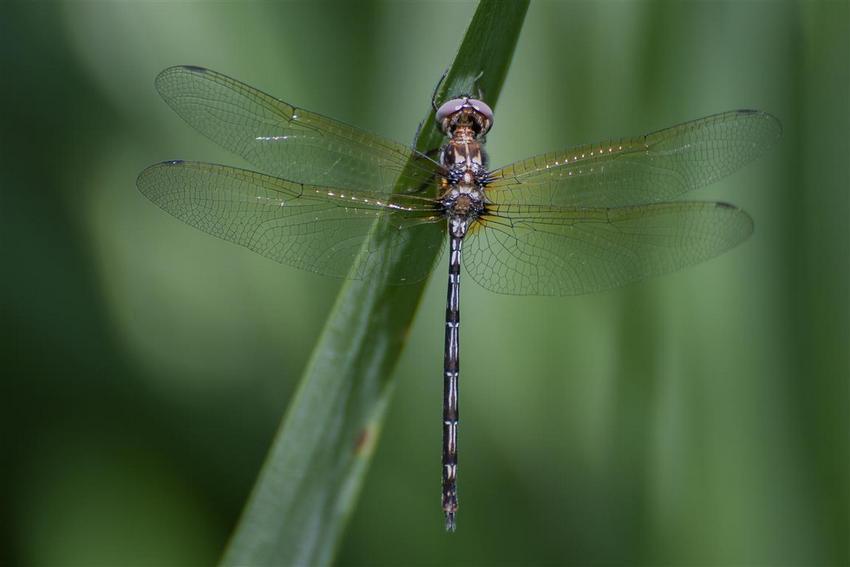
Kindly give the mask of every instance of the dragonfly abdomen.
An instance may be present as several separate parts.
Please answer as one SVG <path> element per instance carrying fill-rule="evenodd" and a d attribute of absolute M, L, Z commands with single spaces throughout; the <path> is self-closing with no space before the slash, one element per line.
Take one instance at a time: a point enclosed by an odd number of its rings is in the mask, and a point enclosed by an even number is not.
<path fill-rule="evenodd" d="M 450 256 L 446 314 L 444 372 L 442 473 L 442 506 L 446 519 L 446 530 L 455 531 L 455 515 L 458 507 L 457 490 L 457 434 L 459 417 L 458 394 L 459 359 L 459 337 L 460 315 L 459 307 L 460 291 L 460 269 L 462 237 L 450 237 Z"/>

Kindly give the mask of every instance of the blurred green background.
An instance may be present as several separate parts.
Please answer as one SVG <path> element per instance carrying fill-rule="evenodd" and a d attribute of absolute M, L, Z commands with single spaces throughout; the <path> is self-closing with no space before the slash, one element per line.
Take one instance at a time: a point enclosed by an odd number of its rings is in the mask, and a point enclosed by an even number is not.
<path fill-rule="evenodd" d="M 502 297 L 482 290 L 467 278 L 464 293 L 460 513 L 458 534 L 444 535 L 439 504 L 440 406 L 445 280 L 442 267 L 430 283 L 399 367 L 396 392 L 361 499 L 337 558 L 340 565 L 849 565 L 850 336 L 850 173 L 850 8 L 847 2 L 645 2 L 541 2 L 532 4 L 498 107 L 488 146 L 495 166 L 548 150 L 644 132 L 731 108 L 757 108 L 778 115 L 786 129 L 781 145 L 758 162 L 692 197 L 730 201 L 753 215 L 757 232 L 744 246 L 698 267 L 612 292 L 575 298 Z M 296 104 L 407 142 L 425 115 L 434 85 L 452 58 L 475 7 L 472 3 L 10 3 L 0 6 L 0 373 L 0 565 L 202 565 L 217 562 L 341 283 L 288 268 L 189 228 L 156 208 L 135 190 L 135 176 L 148 164 L 177 157 L 244 165 L 189 128 L 158 98 L 151 81 L 163 67 L 184 63 L 211 67 Z"/>

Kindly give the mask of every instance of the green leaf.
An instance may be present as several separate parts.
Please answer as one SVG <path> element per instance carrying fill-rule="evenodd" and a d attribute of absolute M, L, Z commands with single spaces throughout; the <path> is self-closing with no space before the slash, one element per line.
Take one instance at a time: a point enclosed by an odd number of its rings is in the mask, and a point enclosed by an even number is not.
<path fill-rule="evenodd" d="M 325 565 L 331 562 L 361 488 L 376 442 L 394 383 L 392 375 L 426 283 L 403 286 L 388 285 L 395 272 L 388 269 L 385 281 L 347 281 L 340 293 L 318 343 L 223 558 L 222 565 Z M 494 107 L 519 35 L 528 2 L 481 1 L 455 58 L 437 92 L 438 102 L 460 94 L 480 94 Z M 433 152 L 444 141 L 430 109 L 415 144 L 420 151 Z M 392 242 L 394 234 L 376 229 L 372 237 L 372 248 Z M 435 262 L 440 246 L 426 247 L 421 241 L 409 244 L 411 250 L 434 249 L 433 257 L 422 257 L 421 262 Z M 438 243 L 446 236 L 440 223 L 422 236 Z M 404 259 L 407 255 L 395 253 L 391 257 Z"/>

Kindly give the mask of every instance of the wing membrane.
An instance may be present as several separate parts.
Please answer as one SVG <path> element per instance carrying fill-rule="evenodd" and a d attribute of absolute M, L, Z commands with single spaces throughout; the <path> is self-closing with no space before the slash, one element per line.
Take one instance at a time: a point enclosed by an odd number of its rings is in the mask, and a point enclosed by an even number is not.
<path fill-rule="evenodd" d="M 464 247 L 464 263 L 470 276 L 482 286 L 497 293 L 527 295 L 577 295 L 617 287 L 652 276 L 674 271 L 716 256 L 746 239 L 752 231 L 752 221 L 746 213 L 732 206 L 721 203 L 680 202 L 616 208 L 546 210 L 508 205 L 494 208 L 493 213 L 481 219 L 481 226 L 467 238 Z"/>
<path fill-rule="evenodd" d="M 381 277 L 391 265 L 398 265 L 391 256 L 404 250 L 404 258 L 411 257 L 396 275 L 396 283 L 411 283 L 425 279 L 433 266 L 419 262 L 409 247 L 418 243 L 427 248 L 435 246 L 434 239 L 422 238 L 424 231 L 445 230 L 438 223 L 444 218 L 435 211 L 432 200 L 410 195 L 386 195 L 374 192 L 347 192 L 336 189 L 295 183 L 251 171 L 206 163 L 177 161 L 153 165 L 142 172 L 136 182 L 140 191 L 161 208 L 190 225 L 210 234 L 243 246 L 279 262 L 321 274 L 359 279 Z M 376 221 L 393 230 L 398 236 L 388 248 L 381 239 L 369 239 L 369 247 L 364 249 L 363 244 Z M 353 263 L 357 268 L 350 272 Z"/>
<path fill-rule="evenodd" d="M 166 69 L 155 80 L 156 87 L 166 102 L 188 123 L 221 146 L 241 156 L 263 172 L 297 182 L 347 189 L 390 193 L 399 179 L 405 183 L 404 192 L 414 193 L 433 188 L 428 183 L 440 170 L 440 166 L 422 154 L 406 146 L 337 121 L 290 105 L 225 75 L 201 67 L 179 66 Z M 413 166 L 404 172 L 404 166 L 413 158 Z"/>
<path fill-rule="evenodd" d="M 769 114 L 756 111 L 742 110 L 718 114 L 639 137 L 578 147 L 567 151 L 535 156 L 492 172 L 493 182 L 488 186 L 487 195 L 496 204 L 526 204 L 561 207 L 619 207 L 674 200 L 682 194 L 713 182 L 731 173 L 764 153 L 781 135 L 781 127 L 777 119 Z"/>

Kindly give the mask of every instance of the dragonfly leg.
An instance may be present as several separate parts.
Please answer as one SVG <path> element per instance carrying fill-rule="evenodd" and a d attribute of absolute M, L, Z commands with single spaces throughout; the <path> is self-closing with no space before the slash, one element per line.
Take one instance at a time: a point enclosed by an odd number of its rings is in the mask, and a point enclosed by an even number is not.
<path fill-rule="evenodd" d="M 431 104 L 434 111 L 436 114 L 438 107 L 436 100 L 439 89 L 443 83 L 449 71 L 449 68 L 446 68 L 434 88 L 431 99 Z"/>

